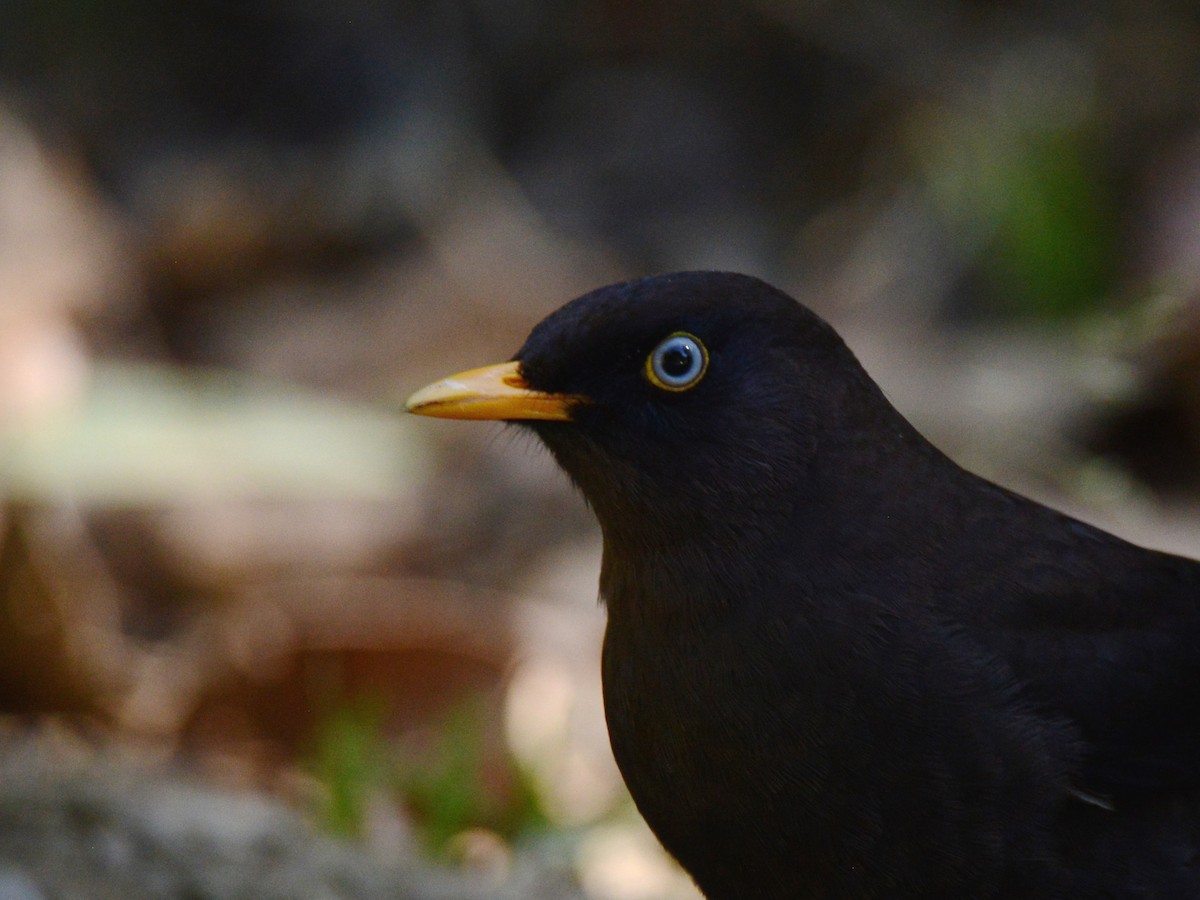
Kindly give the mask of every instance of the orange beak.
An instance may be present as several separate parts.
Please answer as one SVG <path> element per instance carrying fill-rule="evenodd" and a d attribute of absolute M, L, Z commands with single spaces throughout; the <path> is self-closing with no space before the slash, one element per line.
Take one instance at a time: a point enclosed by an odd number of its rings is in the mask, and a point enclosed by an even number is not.
<path fill-rule="evenodd" d="M 572 407 L 588 401 L 583 396 L 548 393 L 530 389 L 520 373 L 517 361 L 470 370 L 439 380 L 414 393 L 406 402 L 406 409 L 414 414 L 445 418 L 483 420 L 570 420 Z"/>

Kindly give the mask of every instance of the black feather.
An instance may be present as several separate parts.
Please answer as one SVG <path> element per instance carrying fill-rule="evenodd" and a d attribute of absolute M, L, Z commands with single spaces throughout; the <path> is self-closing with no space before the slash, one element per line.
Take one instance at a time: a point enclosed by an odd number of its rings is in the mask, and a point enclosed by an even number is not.
<path fill-rule="evenodd" d="M 701 271 L 613 285 L 579 298 L 538 324 L 516 357 L 531 388 L 590 397 L 569 422 L 530 422 L 596 511 L 605 539 L 601 592 L 610 612 L 603 659 L 605 703 L 614 753 L 637 805 L 656 834 L 710 898 L 1200 897 L 1200 563 L 1134 546 L 965 472 L 927 442 L 893 409 L 831 327 L 785 295 L 750 277 Z M 644 376 L 645 359 L 659 341 L 678 330 L 697 336 L 709 349 L 709 369 L 694 389 L 670 393 Z"/>

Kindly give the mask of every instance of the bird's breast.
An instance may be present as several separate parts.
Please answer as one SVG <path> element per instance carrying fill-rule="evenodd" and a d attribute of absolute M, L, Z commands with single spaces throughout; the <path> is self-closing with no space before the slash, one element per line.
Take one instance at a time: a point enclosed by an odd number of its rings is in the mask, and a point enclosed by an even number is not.
<path fill-rule="evenodd" d="M 605 709 L 614 754 L 636 802 L 648 818 L 675 818 L 694 823 L 741 815 L 729 796 L 742 798 L 748 809 L 781 792 L 784 781 L 793 801 L 807 790 L 814 798 L 822 786 L 821 760 L 826 738 L 837 730 L 827 727 L 835 691 L 823 695 L 815 689 L 817 679 L 805 675 L 805 653 L 780 634 L 752 634 L 739 627 L 677 628 L 656 633 L 643 628 L 628 629 L 610 618 L 602 659 Z"/>

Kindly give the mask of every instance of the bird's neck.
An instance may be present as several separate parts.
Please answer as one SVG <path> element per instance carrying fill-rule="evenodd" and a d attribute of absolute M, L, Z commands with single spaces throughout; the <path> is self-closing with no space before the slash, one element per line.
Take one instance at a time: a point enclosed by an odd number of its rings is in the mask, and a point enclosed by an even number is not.
<path fill-rule="evenodd" d="M 952 542 L 956 521 L 954 487 L 966 474 L 900 419 L 901 428 L 873 435 L 823 454 L 819 463 L 795 468 L 792 480 L 769 483 L 745 482 L 717 497 L 696 489 L 692 504 L 682 505 L 678 497 L 655 498 L 653 481 L 636 493 L 645 503 L 637 516 L 624 509 L 607 511 L 604 499 L 593 499 L 604 533 L 605 549 L 600 590 L 612 618 L 646 627 L 714 627 L 728 614 L 732 598 L 751 596 L 769 590 L 774 582 L 784 576 L 826 591 L 852 587 L 854 580 L 913 560 L 898 559 L 901 546 L 937 547 Z M 656 515 L 659 509 L 673 510 L 669 517 Z"/>
<path fill-rule="evenodd" d="M 782 551 L 788 512 L 775 504 L 756 510 L 753 504 L 745 503 L 736 508 L 690 509 L 689 514 L 668 522 L 642 523 L 642 527 L 623 527 L 629 517 L 622 517 L 617 524 L 602 522 L 604 545 L 600 590 L 612 622 L 654 631 L 705 629 L 719 626 L 733 605 L 733 598 L 756 592 L 770 577 L 775 568 L 772 560 Z"/>

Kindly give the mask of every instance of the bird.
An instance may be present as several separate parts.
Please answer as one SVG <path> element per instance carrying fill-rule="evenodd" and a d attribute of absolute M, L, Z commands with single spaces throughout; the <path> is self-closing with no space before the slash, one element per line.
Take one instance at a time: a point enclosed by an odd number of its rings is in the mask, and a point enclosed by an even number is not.
<path fill-rule="evenodd" d="M 712 900 L 927 898 L 1200 898 L 1200 562 L 1136 545 L 968 472 L 931 444 L 895 409 L 831 325 L 787 294 L 750 275 L 702 271 L 650 276 L 603 287 L 571 301 L 537 324 L 513 359 L 437 381 L 408 398 L 409 412 L 443 418 L 502 420 L 533 431 L 582 494 L 598 521 L 604 542 L 598 591 L 607 613 L 601 661 L 604 708 L 613 755 L 637 808 L 660 842 Z"/>

